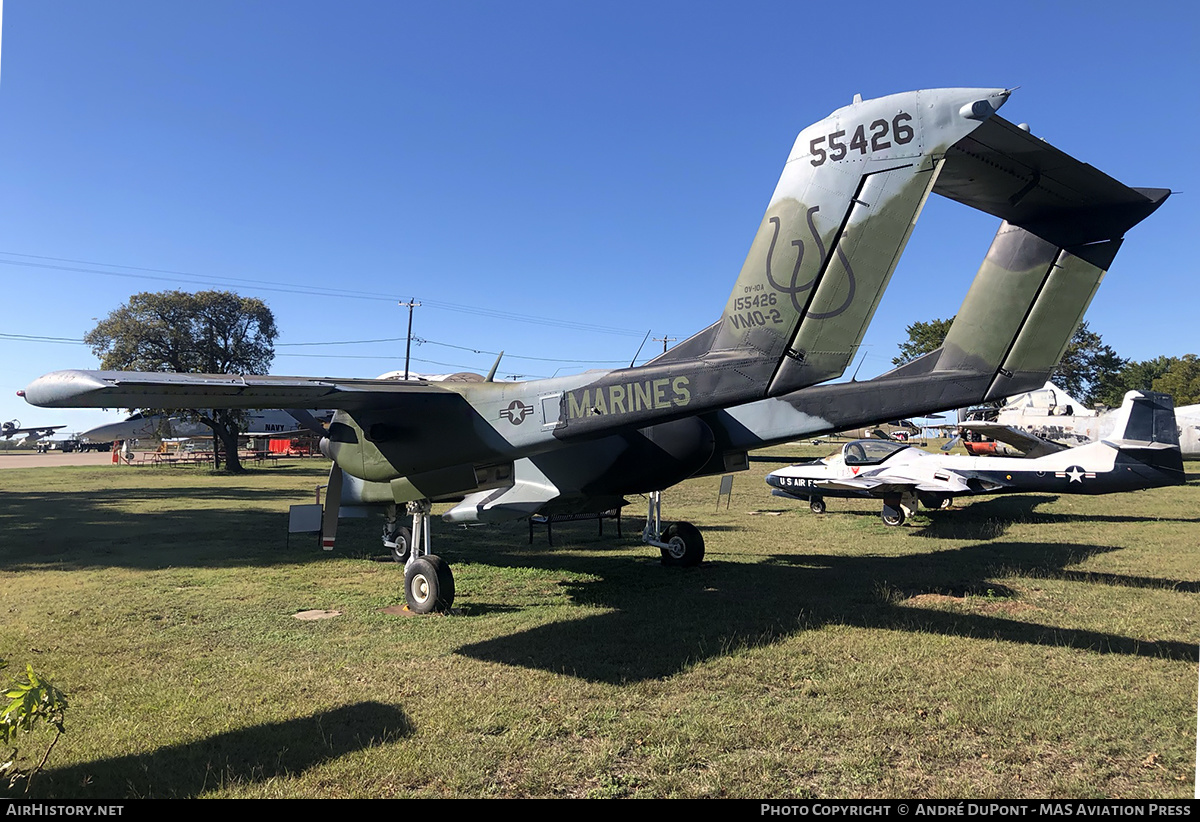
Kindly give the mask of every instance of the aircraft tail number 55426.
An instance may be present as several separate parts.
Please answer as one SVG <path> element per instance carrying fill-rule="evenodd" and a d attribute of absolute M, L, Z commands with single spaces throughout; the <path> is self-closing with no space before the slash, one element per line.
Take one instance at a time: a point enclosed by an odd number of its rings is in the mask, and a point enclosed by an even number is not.
<path fill-rule="evenodd" d="M 915 133 L 911 126 L 912 116 L 906 112 L 900 112 L 889 122 L 885 119 L 876 119 L 869 124 L 870 134 L 867 133 L 867 126 L 860 124 L 855 129 L 849 143 L 844 142 L 848 131 L 841 129 L 814 138 L 810 141 L 809 148 L 812 158 L 810 162 L 813 167 L 819 167 L 827 161 L 838 161 L 844 159 L 850 150 L 856 151 L 861 155 L 865 155 L 869 152 L 882 151 L 892 147 L 893 143 L 888 139 L 890 126 L 890 135 L 897 145 L 905 145 L 913 140 Z M 828 144 L 828 151 L 822 146 Z"/>

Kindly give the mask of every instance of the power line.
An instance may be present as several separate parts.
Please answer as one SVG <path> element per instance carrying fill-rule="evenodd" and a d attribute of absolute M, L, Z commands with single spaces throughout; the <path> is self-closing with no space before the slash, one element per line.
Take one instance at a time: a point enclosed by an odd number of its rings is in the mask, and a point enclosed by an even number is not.
<path fill-rule="evenodd" d="M 352 291 L 347 289 L 295 284 L 284 285 L 275 281 L 217 275 L 208 275 L 164 269 L 140 267 L 4 251 L 0 251 L 2 255 L 26 258 L 25 260 L 8 260 L 0 258 L 0 265 L 4 265 L 79 273 L 177 283 L 187 285 L 251 285 L 260 290 L 301 295 L 392 302 L 400 297 L 376 292 Z M 421 298 L 428 307 L 454 312 L 551 327 L 568 328 L 589 332 L 633 336 L 641 333 L 635 330 L 509 312 L 436 300 Z M 125 271 L 111 271 L 104 268 L 119 268 Z M 78 266 L 102 266 L 103 268 L 85 268 Z M 50 262 L 30 262 L 26 260 L 41 260 Z"/>

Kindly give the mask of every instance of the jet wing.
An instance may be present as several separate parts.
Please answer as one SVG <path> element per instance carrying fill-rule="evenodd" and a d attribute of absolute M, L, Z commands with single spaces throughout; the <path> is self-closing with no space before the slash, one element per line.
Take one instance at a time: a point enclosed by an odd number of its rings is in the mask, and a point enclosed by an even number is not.
<path fill-rule="evenodd" d="M 851 492 L 879 496 L 916 490 L 918 484 L 914 481 L 899 481 L 879 478 L 865 477 L 823 481 L 816 483 L 817 488 L 833 491 Z M 939 488 L 931 490 L 944 490 Z"/>
<path fill-rule="evenodd" d="M 11 427 L 6 423 L 4 428 L 0 432 L 6 439 L 14 436 L 29 435 L 36 439 L 47 436 L 55 431 L 66 427 L 66 425 L 40 426 L 24 427 Z"/>
<path fill-rule="evenodd" d="M 965 421 L 956 426 L 960 429 L 974 431 L 1014 447 L 1023 452 L 1026 458 L 1035 458 L 1065 450 L 1067 446 L 1042 438 L 1030 433 L 994 422 L 980 421 Z"/>
<path fill-rule="evenodd" d="M 227 408 L 248 409 L 279 408 L 356 410 L 364 408 L 385 409 L 398 405 L 413 394 L 456 398 L 460 396 L 437 383 L 421 380 L 410 381 L 275 376 L 67 370 L 55 372 L 38 378 L 21 393 L 30 404 L 45 407 L 160 408 Z"/>
<path fill-rule="evenodd" d="M 914 491 L 942 493 L 967 493 L 969 488 L 959 475 L 950 471 L 938 471 L 932 480 L 885 473 L 823 481 L 816 483 L 818 488 L 834 491 L 851 492 L 880 497 Z"/>

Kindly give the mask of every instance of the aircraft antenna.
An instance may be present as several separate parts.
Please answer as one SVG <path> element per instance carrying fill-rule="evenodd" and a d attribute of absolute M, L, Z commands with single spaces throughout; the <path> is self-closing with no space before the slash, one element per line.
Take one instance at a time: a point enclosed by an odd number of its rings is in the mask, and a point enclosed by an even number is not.
<path fill-rule="evenodd" d="M 501 360 L 504 354 L 504 350 L 501 350 L 498 355 L 492 367 L 488 373 L 485 379 L 486 382 L 493 382 Z"/>
<path fill-rule="evenodd" d="M 421 303 L 411 299 L 406 303 L 401 302 L 399 305 L 408 307 L 408 326 L 406 344 L 404 379 L 406 382 L 409 378 L 409 369 L 410 355 L 412 336 L 412 329 L 413 311 L 414 307 L 419 307 Z"/>
<path fill-rule="evenodd" d="M 630 367 L 634 367 L 637 359 L 645 343 L 649 339 L 652 329 L 647 331 L 647 332 L 635 354 L 634 358 L 631 360 Z"/>
<path fill-rule="evenodd" d="M 853 376 L 852 374 L 851 382 L 857 382 L 857 376 L 865 360 L 866 352 L 865 349 L 860 357 L 858 366 L 855 370 Z"/>

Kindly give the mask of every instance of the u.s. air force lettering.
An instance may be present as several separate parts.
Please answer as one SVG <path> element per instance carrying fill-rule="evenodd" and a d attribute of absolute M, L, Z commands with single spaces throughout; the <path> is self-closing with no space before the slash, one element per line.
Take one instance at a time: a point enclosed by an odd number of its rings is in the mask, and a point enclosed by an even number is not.
<path fill-rule="evenodd" d="M 688 377 L 680 376 L 673 378 L 663 378 L 652 380 L 636 381 L 573 391 L 568 394 L 568 419 L 578 419 L 586 416 L 630 413 L 645 410 L 659 410 L 688 405 L 691 399 Z"/>

